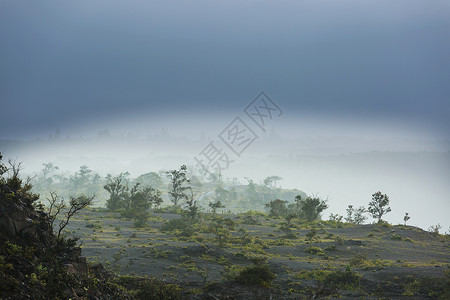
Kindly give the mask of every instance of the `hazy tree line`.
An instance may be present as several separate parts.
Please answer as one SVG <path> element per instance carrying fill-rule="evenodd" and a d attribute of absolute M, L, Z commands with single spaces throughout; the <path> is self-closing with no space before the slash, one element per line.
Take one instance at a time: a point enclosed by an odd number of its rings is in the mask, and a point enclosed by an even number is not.
<path fill-rule="evenodd" d="M 53 193 L 57 193 L 57 196 L 67 199 L 81 194 L 95 197 L 95 205 L 116 211 L 120 211 L 122 216 L 127 217 L 135 216 L 139 212 L 147 211 L 149 209 L 158 209 L 162 206 L 173 206 L 179 209 L 182 204 L 190 203 L 191 210 L 216 211 L 227 211 L 240 212 L 250 210 L 262 210 L 266 202 L 275 197 L 286 198 L 292 198 L 301 191 L 281 189 L 277 184 L 282 178 L 278 176 L 270 176 L 259 183 L 255 183 L 252 179 L 246 178 L 247 184 L 241 184 L 236 178 L 230 179 L 224 179 L 221 173 L 206 173 L 183 166 L 178 170 L 163 170 L 145 173 L 133 178 L 126 171 L 119 174 L 109 174 L 102 176 L 85 164 L 71 174 L 63 171 L 52 162 L 42 164 L 42 170 L 32 175 L 33 191 L 41 195 L 41 199 L 51 199 Z M 143 214 L 137 223 L 141 224 L 145 218 Z M 192 205 L 195 200 L 196 206 Z"/>
<path fill-rule="evenodd" d="M 210 207 L 209 202 L 220 203 L 233 212 L 251 210 L 262 210 L 267 202 L 275 198 L 292 198 L 299 194 L 306 195 L 300 191 L 282 189 L 278 183 L 283 179 L 278 176 L 269 176 L 258 184 L 250 178 L 246 178 L 246 184 L 241 183 L 235 178 L 224 179 L 220 173 L 206 174 L 191 168 L 182 170 L 162 170 L 145 173 L 133 178 L 126 171 L 119 174 L 109 174 L 102 176 L 97 172 L 86 165 L 80 166 L 78 170 L 71 174 L 63 171 L 52 162 L 42 164 L 42 170 L 32 175 L 33 190 L 44 198 L 49 197 L 51 192 L 57 191 L 60 196 L 68 197 L 79 194 L 96 195 L 97 206 L 105 206 L 114 210 L 118 209 L 120 200 L 130 193 L 150 193 L 150 188 L 160 191 L 163 202 L 155 201 L 156 206 L 173 204 L 177 206 L 179 201 L 183 200 L 179 195 L 183 188 L 182 184 L 176 192 L 171 190 L 171 186 L 178 183 L 172 181 L 177 172 L 184 172 L 203 210 L 222 209 L 221 205 Z"/>
<path fill-rule="evenodd" d="M 236 178 L 224 180 L 221 174 L 205 174 L 191 170 L 183 165 L 178 169 L 144 173 L 133 179 L 128 172 L 123 172 L 117 175 L 107 174 L 104 178 L 86 165 L 80 166 L 78 170 L 71 174 L 61 172 L 58 166 L 50 162 L 42 164 L 42 169 L 27 180 L 34 192 L 39 193 L 41 199 L 47 199 L 51 209 L 57 209 L 61 199 L 74 199 L 80 195 L 89 199 L 89 205 L 102 194 L 104 201 L 104 207 L 109 210 L 120 212 L 121 217 L 133 219 L 136 226 L 144 226 L 149 216 L 150 211 L 171 212 L 182 214 L 185 221 L 190 224 L 194 222 L 202 212 L 210 212 L 214 217 L 219 213 L 228 212 L 232 209 L 238 208 L 239 212 L 265 210 L 270 217 L 285 219 L 285 231 L 289 233 L 289 227 L 293 220 L 308 222 L 321 220 L 322 214 L 328 207 L 327 201 L 315 196 L 309 196 L 298 190 L 292 190 L 282 189 L 279 183 L 283 179 L 275 175 L 269 176 L 258 183 L 249 178 L 245 178 L 247 184 L 241 184 Z M 364 224 L 370 215 L 377 223 L 383 222 L 383 217 L 392 210 L 389 206 L 389 196 L 379 191 L 372 195 L 367 207 L 348 205 L 345 216 L 334 214 L 329 214 L 329 221 L 353 224 Z M 20 165 L 10 161 L 9 172 L 18 172 Z M 406 212 L 403 219 L 405 226 L 412 216 Z M 437 232 L 441 229 L 440 224 L 430 227 L 430 231 Z"/>

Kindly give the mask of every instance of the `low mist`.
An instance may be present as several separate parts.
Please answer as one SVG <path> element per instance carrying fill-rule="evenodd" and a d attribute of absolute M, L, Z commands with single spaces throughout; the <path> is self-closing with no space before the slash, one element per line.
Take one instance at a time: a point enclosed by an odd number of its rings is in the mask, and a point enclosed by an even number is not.
<path fill-rule="evenodd" d="M 445 230 L 450 224 L 446 215 L 450 205 L 447 199 L 450 189 L 447 183 L 450 176 L 450 155 L 447 142 L 431 135 L 424 128 L 420 131 L 406 123 L 366 121 L 327 122 L 309 117 L 298 121 L 285 115 L 271 123 L 271 128 L 265 132 L 258 131 L 258 138 L 239 157 L 231 153 L 218 136 L 227 123 L 227 114 L 217 115 L 216 122 L 211 115 L 196 119 L 179 117 L 175 120 L 168 117 L 165 122 L 150 122 L 137 118 L 132 118 L 122 126 L 112 123 L 96 124 L 87 130 L 79 130 L 80 135 L 64 133 L 64 129 L 59 128 L 44 138 L 20 141 L 16 140 L 4 141 L 0 144 L 6 157 L 13 157 L 23 162 L 24 173 L 31 176 L 40 172 L 44 163 L 52 162 L 59 167 L 59 172 L 71 176 L 84 164 L 104 178 L 108 173 L 115 175 L 128 171 L 133 178 L 152 171 L 177 169 L 185 163 L 191 170 L 199 167 L 194 158 L 212 141 L 228 152 L 232 160 L 228 168 L 222 171 L 223 178 L 245 185 L 248 177 L 260 185 L 267 176 L 277 175 L 283 178 L 278 184 L 283 188 L 298 189 L 310 195 L 315 195 L 328 200 L 329 207 L 321 217 L 326 220 L 331 213 L 344 215 L 348 205 L 367 206 L 373 193 L 380 191 L 390 196 L 392 212 L 386 215 L 386 220 L 395 224 L 400 223 L 406 211 L 411 215 L 410 223 L 423 228 L 440 223 Z M 97 134 L 89 134 L 102 125 L 112 127 L 97 130 Z M 228 119 L 232 120 L 234 115 L 230 113 Z M 292 203 L 294 199 L 283 199 Z"/>

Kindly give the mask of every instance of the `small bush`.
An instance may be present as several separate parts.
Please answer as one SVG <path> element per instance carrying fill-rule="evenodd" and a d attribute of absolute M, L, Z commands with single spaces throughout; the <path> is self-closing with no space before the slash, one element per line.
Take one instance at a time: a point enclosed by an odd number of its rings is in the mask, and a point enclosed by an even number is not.
<path fill-rule="evenodd" d="M 359 275 L 348 266 L 345 271 L 339 270 L 321 270 L 303 271 L 297 274 L 296 278 L 306 280 L 312 279 L 318 281 L 322 285 L 326 286 L 328 290 L 329 289 L 351 289 L 356 288 L 359 284 L 360 275 Z"/>
<path fill-rule="evenodd" d="M 326 286 L 331 288 L 340 289 L 353 289 L 358 287 L 359 283 L 360 275 L 353 271 L 349 267 L 344 271 L 338 270 L 328 273 L 322 283 Z"/>
<path fill-rule="evenodd" d="M 405 296 L 414 296 L 418 298 L 449 299 L 450 299 L 450 268 L 447 268 L 447 270 L 444 270 L 444 277 L 440 278 L 424 277 L 420 278 L 409 275 L 404 278 L 399 280 L 402 281 L 403 293 L 401 293 Z"/>
<path fill-rule="evenodd" d="M 359 253 L 357 253 L 351 258 L 349 263 L 351 267 L 352 266 L 359 266 L 363 265 L 366 261 L 367 259 L 366 255 Z"/>
<path fill-rule="evenodd" d="M 263 287 L 270 287 L 272 283 L 276 276 L 270 269 L 268 265 L 256 265 L 245 268 L 241 271 L 235 280 L 243 284 L 256 286 Z"/>
<path fill-rule="evenodd" d="M 309 247 L 305 249 L 305 252 L 313 255 L 325 255 L 324 251 L 319 247 Z"/>
<path fill-rule="evenodd" d="M 176 232 L 178 235 L 183 236 L 191 236 L 195 233 L 193 227 L 186 218 L 179 218 L 177 219 L 172 219 L 162 225 L 161 230 L 167 232 Z"/>
<path fill-rule="evenodd" d="M 382 220 L 381 220 L 376 224 L 384 228 L 389 228 L 393 226 L 386 221 Z"/>
<path fill-rule="evenodd" d="M 152 299 L 169 300 L 173 300 L 182 299 L 182 289 L 178 285 L 165 283 L 155 278 L 140 277 L 128 276 L 123 276 L 116 278 L 113 282 L 119 286 L 121 286 L 126 289 L 133 292 L 135 299 Z"/>
<path fill-rule="evenodd" d="M 339 236 L 335 236 L 335 240 L 338 245 L 343 245 L 345 240 L 341 237 Z"/>
<path fill-rule="evenodd" d="M 393 234 L 390 239 L 393 240 L 399 241 L 403 241 L 403 239 L 400 235 L 394 234 Z"/>
<path fill-rule="evenodd" d="M 252 225 L 258 225 L 259 223 L 258 219 L 255 216 L 247 215 L 243 218 L 242 222 L 243 224 Z"/>
<path fill-rule="evenodd" d="M 336 245 L 332 245 L 327 247 L 323 250 L 328 251 L 336 251 L 337 249 Z"/>

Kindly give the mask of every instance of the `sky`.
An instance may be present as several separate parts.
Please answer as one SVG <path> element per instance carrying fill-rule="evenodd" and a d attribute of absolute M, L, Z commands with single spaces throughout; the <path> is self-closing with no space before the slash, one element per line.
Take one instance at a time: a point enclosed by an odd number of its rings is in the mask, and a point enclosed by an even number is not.
<path fill-rule="evenodd" d="M 312 1 L 293 0 L 159 1 L 80 0 L 76 1 L 16 1 L 0 0 L 0 141 L 46 139 L 59 127 L 63 137 L 96 137 L 99 131 L 108 128 L 113 136 L 132 134 L 138 137 L 159 136 L 163 127 L 170 135 L 198 140 L 201 136 L 217 140 L 220 132 L 263 90 L 283 111 L 283 116 L 272 125 L 283 141 L 255 144 L 230 170 L 228 176 L 249 176 L 258 180 L 273 174 L 283 176 L 285 187 L 297 187 L 308 193 L 330 197 L 331 208 L 342 214 L 348 202 L 363 206 L 370 194 L 379 189 L 391 195 L 396 208 L 390 221 L 397 222 L 412 202 L 411 215 L 425 214 L 416 224 L 423 227 L 439 222 L 448 228 L 450 156 L 450 2 L 446 0 Z M 149 167 L 172 168 L 198 154 L 205 145 L 188 143 L 175 154 L 166 149 L 122 143 L 125 148 L 110 146 L 93 146 L 90 141 L 50 150 L 50 144 L 33 144 L 31 149 L 8 148 L 7 155 L 19 157 L 31 170 L 52 159 L 62 167 L 72 164 L 74 168 L 85 162 L 97 170 L 143 172 Z M 261 162 L 263 155 L 279 155 Z M 182 155 L 163 158 L 157 155 Z"/>
<path fill-rule="evenodd" d="M 262 90 L 281 103 L 294 120 L 296 116 L 327 119 L 354 119 L 355 125 L 362 120 L 388 120 L 416 125 L 427 130 L 437 138 L 449 138 L 450 86 L 450 3 L 446 1 L 203 1 L 51 1 L 2 1 L 0 5 L 0 96 L 2 116 L 0 120 L 0 138 L 30 138 L 47 135 L 59 125 L 65 133 L 88 127 L 100 130 L 114 122 L 128 123 L 130 119 L 163 120 L 175 116 L 178 124 L 240 110 Z M 209 127 L 207 120 L 202 126 Z"/>

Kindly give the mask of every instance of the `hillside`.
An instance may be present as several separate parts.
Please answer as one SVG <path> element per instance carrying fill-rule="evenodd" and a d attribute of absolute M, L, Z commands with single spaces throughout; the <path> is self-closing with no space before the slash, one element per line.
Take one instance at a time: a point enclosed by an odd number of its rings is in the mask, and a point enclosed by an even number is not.
<path fill-rule="evenodd" d="M 326 297 L 364 298 L 431 298 L 448 299 L 450 295 L 450 236 L 426 231 L 416 227 L 390 224 L 381 220 L 377 224 L 358 225 L 341 222 L 343 217 L 320 221 L 320 210 L 316 207 L 316 214 L 307 214 L 307 203 L 319 202 L 319 198 L 296 198 L 297 203 L 286 206 L 286 201 L 278 200 L 271 201 L 270 215 L 261 212 L 223 213 L 222 209 L 201 212 L 193 196 L 185 198 L 181 206 L 160 207 L 151 205 L 161 195 L 156 189 L 125 189 L 120 198 L 124 205 L 115 211 L 91 206 L 94 197 L 76 196 L 63 206 L 62 199 L 56 196 L 47 208 L 39 203 L 39 195 L 33 193 L 31 185 L 19 177 L 20 166 L 11 162 L 8 168 L 0 163 L 0 275 L 0 299 L 281 299 L 318 298 Z M 253 193 L 245 192 L 250 196 L 259 197 L 256 187 Z M 295 193 L 299 191 L 278 190 L 279 193 Z M 300 207 L 302 213 L 291 214 Z"/>
<path fill-rule="evenodd" d="M 169 220 L 180 219 L 180 215 L 169 213 L 153 213 L 147 228 L 133 228 L 133 222 L 121 219 L 119 214 L 99 209 L 91 209 L 83 212 L 71 224 L 69 230 L 83 241 L 82 250 L 90 261 L 100 262 L 120 274 L 150 275 L 182 286 L 193 299 L 219 299 L 229 297 L 233 299 L 247 299 L 255 297 L 281 299 L 297 299 L 301 297 L 334 296 L 357 297 L 363 296 L 384 297 L 415 297 L 428 298 L 447 297 L 450 277 L 450 236 L 436 235 L 411 226 L 392 226 L 385 223 L 378 225 L 351 225 L 328 221 L 309 223 L 292 223 L 289 237 L 279 230 L 283 220 L 270 218 L 262 214 L 245 214 L 207 215 L 190 231 L 175 226 L 175 222 Z M 250 283 L 239 279 L 240 271 L 260 265 L 265 266 L 277 276 L 271 283 Z"/>

